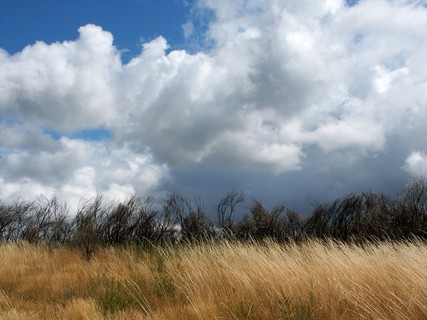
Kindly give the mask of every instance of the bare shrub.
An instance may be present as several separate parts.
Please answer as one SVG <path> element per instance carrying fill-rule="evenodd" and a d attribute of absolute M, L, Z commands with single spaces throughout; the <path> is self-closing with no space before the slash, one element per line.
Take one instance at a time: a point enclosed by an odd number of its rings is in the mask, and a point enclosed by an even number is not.
<path fill-rule="evenodd" d="M 31 209 L 31 213 L 27 220 L 25 230 L 23 233 L 23 239 L 32 242 L 43 242 L 51 244 L 61 244 L 67 242 L 70 238 L 71 225 L 68 219 L 68 208 L 66 203 L 60 202 L 57 198 L 53 197 L 52 199 L 37 203 L 33 203 Z"/>
<path fill-rule="evenodd" d="M 286 214 L 286 218 L 285 229 L 284 231 L 287 239 L 294 241 L 299 240 L 301 240 L 301 233 L 303 229 L 305 223 L 304 221 L 298 212 L 293 210 L 287 210 Z"/>
<path fill-rule="evenodd" d="M 164 224 L 157 220 L 158 211 L 153 209 L 153 203 L 151 198 L 144 199 L 136 195 L 132 195 L 125 201 L 116 205 L 111 205 L 104 215 L 100 227 L 103 243 L 114 245 L 120 245 L 132 243 L 137 244 L 158 244 L 167 242 L 171 232 Z"/>
<path fill-rule="evenodd" d="M 102 219 L 99 226 L 100 236 L 103 242 L 107 244 L 114 245 L 121 245 L 131 240 L 132 226 L 132 217 L 136 208 L 138 201 L 137 197 L 133 196 L 123 203 L 119 203 L 115 206 L 111 204 L 102 216 Z"/>
<path fill-rule="evenodd" d="M 200 197 L 196 195 L 191 199 L 184 198 L 180 193 L 171 193 L 164 199 L 163 206 L 164 216 L 173 218 L 172 222 L 180 227 L 181 240 L 185 242 L 203 241 L 212 238 L 214 235 L 213 227 L 206 217 L 204 207 Z"/>
<path fill-rule="evenodd" d="M 343 198 L 327 203 L 316 206 L 311 216 L 307 221 L 304 228 L 304 235 L 317 238 L 331 238 L 347 242 L 352 241 L 389 238 L 391 232 L 390 228 L 392 220 L 391 210 L 392 208 L 390 199 L 382 194 L 368 193 L 357 194 L 351 194 Z"/>
<path fill-rule="evenodd" d="M 148 198 L 144 200 L 138 197 L 134 209 L 135 209 L 132 216 L 130 234 L 131 238 L 135 243 L 152 244 L 160 244 L 166 242 L 169 237 L 170 232 L 165 227 L 161 226 L 157 219 L 158 211 L 153 209 L 153 202 L 151 198 Z"/>
<path fill-rule="evenodd" d="M 86 201 L 79 210 L 73 222 L 73 238 L 74 242 L 82 251 L 85 258 L 89 261 L 97 247 L 101 244 L 101 237 L 100 222 L 104 213 L 104 209 L 102 203 L 102 196 L 97 196 L 92 200 Z"/>
<path fill-rule="evenodd" d="M 396 238 L 400 238 L 407 239 L 413 237 L 427 238 L 427 181 L 421 177 L 420 179 L 415 180 L 405 187 L 397 199 L 395 208 L 393 229 L 394 229 Z"/>
<path fill-rule="evenodd" d="M 226 239 L 234 239 L 236 235 L 238 225 L 235 220 L 235 214 L 236 206 L 241 203 L 244 202 L 244 198 L 243 194 L 232 191 L 222 198 L 219 203 L 217 207 L 217 217 L 218 225 L 221 230 L 222 235 L 221 236 Z"/>
<path fill-rule="evenodd" d="M 262 240 L 270 238 L 279 241 L 284 241 L 288 239 L 286 232 L 287 219 L 286 218 L 286 206 L 283 204 L 276 205 L 271 211 L 267 210 L 259 201 L 255 200 L 250 210 L 252 215 L 248 216 L 245 216 L 239 227 L 239 233 L 238 231 L 239 238 L 246 240 L 250 239 L 257 240 Z"/>
<path fill-rule="evenodd" d="M 2 203 L 0 205 L 0 241 L 10 240 L 11 233 L 11 226 L 13 225 L 15 217 L 14 215 L 13 208 L 11 205 L 7 205 Z"/>
<path fill-rule="evenodd" d="M 10 204 L 4 204 L 0 205 L 0 232 L 1 240 L 6 241 L 16 241 L 22 239 L 25 233 L 27 226 L 29 217 L 31 213 L 33 206 L 33 202 L 29 202 L 17 199 L 14 203 Z"/>

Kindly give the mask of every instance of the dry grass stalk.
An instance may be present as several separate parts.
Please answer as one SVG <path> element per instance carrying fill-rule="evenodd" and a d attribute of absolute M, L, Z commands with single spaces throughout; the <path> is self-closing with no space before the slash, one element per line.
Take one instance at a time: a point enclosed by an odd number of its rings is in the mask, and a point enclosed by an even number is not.
<path fill-rule="evenodd" d="M 84 260 L 79 252 L 64 247 L 52 248 L 40 245 L 31 245 L 24 243 L 0 245 L 0 319 L 223 319 L 427 319 L 427 246 L 424 242 L 371 244 L 363 247 L 332 242 L 309 241 L 304 244 L 281 245 L 271 242 L 260 244 L 216 243 L 143 251 L 134 246 L 126 249 L 110 248 L 102 249 L 89 261 Z"/>

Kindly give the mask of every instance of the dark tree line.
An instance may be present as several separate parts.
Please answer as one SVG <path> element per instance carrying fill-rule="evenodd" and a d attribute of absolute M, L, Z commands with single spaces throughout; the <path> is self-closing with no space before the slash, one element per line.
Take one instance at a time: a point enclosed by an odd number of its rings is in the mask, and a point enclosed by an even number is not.
<path fill-rule="evenodd" d="M 70 216 L 68 206 L 55 198 L 40 202 L 31 202 L 18 200 L 11 204 L 0 203 L 0 242 L 23 240 L 33 243 L 44 243 L 52 245 L 68 244 L 81 249 L 85 257 L 89 259 L 96 248 L 105 245 L 161 245 L 179 243 L 228 240 L 233 241 L 260 241 L 271 239 L 281 242 L 298 241 L 315 238 L 319 239 L 333 239 L 346 242 L 356 242 L 390 240 L 407 240 L 413 238 L 427 239 L 427 180 L 417 179 L 404 188 L 397 197 L 392 198 L 380 193 L 370 193 L 351 194 L 331 202 L 314 205 L 312 213 L 309 217 L 303 218 L 284 204 L 278 204 L 270 210 L 264 207 L 260 201 L 254 200 L 249 208 L 242 208 L 245 199 L 241 193 L 231 192 L 218 201 L 216 221 L 210 220 L 206 214 L 202 200 L 197 196 L 189 198 L 177 193 L 168 194 L 158 205 L 150 198 L 142 198 L 135 195 L 120 203 L 108 203 L 100 196 L 83 203 L 74 217 Z M 247 213 L 240 219 L 236 218 L 237 209 Z"/>

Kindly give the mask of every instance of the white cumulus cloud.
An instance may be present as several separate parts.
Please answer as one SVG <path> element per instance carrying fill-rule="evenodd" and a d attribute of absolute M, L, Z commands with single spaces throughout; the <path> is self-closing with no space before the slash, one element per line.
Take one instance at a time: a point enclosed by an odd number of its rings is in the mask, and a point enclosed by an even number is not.
<path fill-rule="evenodd" d="M 24 50 L 12 56 L 3 54 L 0 58 L 0 110 L 2 114 L 47 126 L 59 130 L 72 130 L 89 128 L 106 124 L 116 116 L 118 102 L 116 98 L 115 90 L 121 69 L 120 56 L 113 44 L 113 36 L 94 24 L 79 28 L 80 37 L 75 41 L 65 41 L 61 43 L 46 44 L 40 41 L 32 45 L 27 46 Z"/>

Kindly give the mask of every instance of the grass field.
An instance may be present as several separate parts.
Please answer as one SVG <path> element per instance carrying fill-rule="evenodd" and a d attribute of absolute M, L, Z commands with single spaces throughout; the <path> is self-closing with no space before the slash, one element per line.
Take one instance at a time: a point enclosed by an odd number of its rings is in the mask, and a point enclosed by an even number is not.
<path fill-rule="evenodd" d="M 310 241 L 301 245 L 280 245 L 272 242 L 261 244 L 218 243 L 176 247 L 143 249 L 137 247 L 100 249 L 89 262 L 83 259 L 81 252 L 64 247 L 53 248 L 22 243 L 0 245 L 0 319 L 427 319 L 427 245 L 421 242 L 401 243 L 384 243 L 362 247 L 329 242 Z"/>

